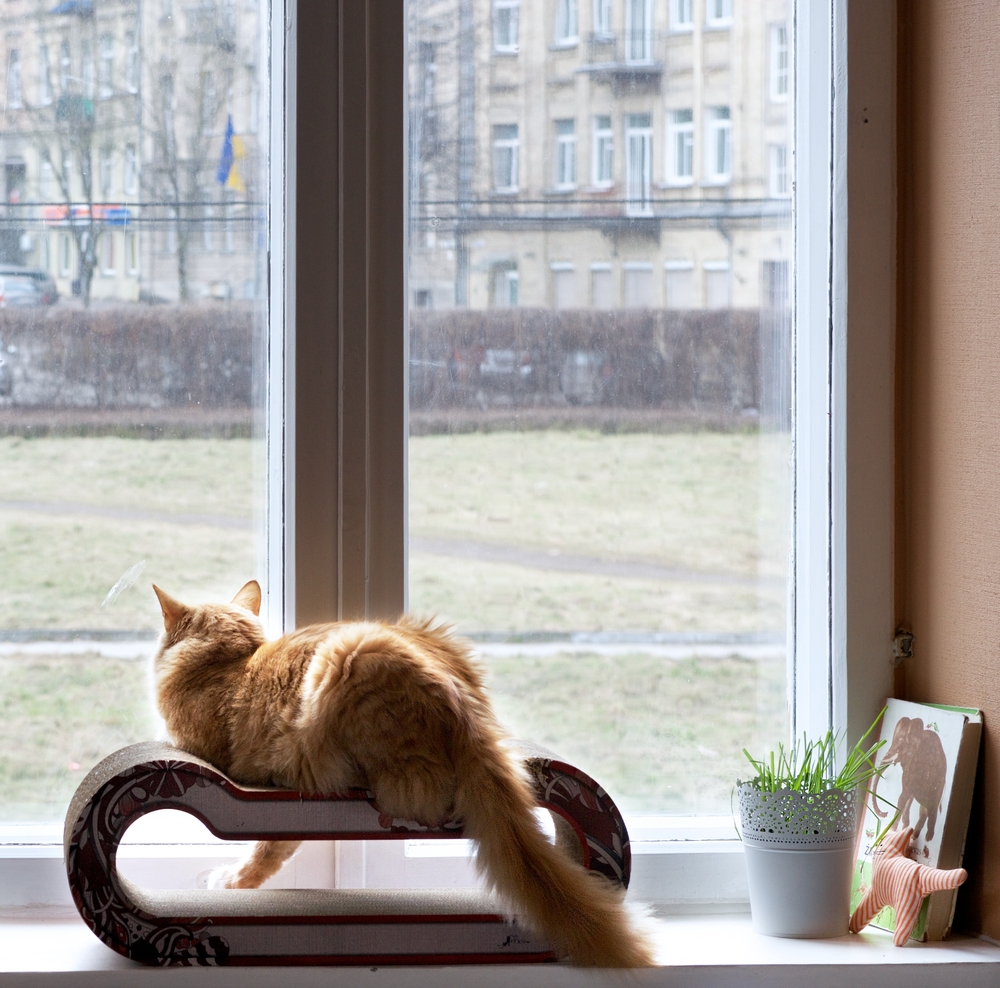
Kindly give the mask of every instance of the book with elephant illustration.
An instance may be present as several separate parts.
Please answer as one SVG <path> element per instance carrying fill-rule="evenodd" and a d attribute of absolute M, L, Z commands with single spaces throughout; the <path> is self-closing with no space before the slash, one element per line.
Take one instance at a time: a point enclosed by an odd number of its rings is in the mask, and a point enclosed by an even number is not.
<path fill-rule="evenodd" d="M 972 802 L 982 725 L 981 711 L 974 709 L 889 699 L 882 723 L 880 738 L 886 742 L 876 756 L 876 766 L 885 767 L 879 778 L 874 779 L 865 802 L 863 823 L 853 884 L 852 911 L 860 900 L 871 880 L 871 853 L 877 837 L 888 827 L 894 830 L 913 828 L 910 856 L 922 864 L 946 870 L 961 867 Z M 950 930 L 954 913 L 957 889 L 931 893 L 925 900 L 910 938 L 921 940 L 941 940 Z M 891 907 L 884 908 L 871 924 L 892 932 L 896 916 Z"/>

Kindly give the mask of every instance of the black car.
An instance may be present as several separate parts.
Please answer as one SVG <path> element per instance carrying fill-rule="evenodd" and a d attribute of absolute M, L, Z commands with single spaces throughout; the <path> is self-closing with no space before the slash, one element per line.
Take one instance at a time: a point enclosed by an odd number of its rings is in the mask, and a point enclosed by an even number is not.
<path fill-rule="evenodd" d="M 44 269 L 12 264 L 0 264 L 0 277 L 13 276 L 18 276 L 31 279 L 36 285 L 39 292 L 40 300 L 37 304 L 50 305 L 56 303 L 59 297 L 56 285 L 50 274 Z"/>

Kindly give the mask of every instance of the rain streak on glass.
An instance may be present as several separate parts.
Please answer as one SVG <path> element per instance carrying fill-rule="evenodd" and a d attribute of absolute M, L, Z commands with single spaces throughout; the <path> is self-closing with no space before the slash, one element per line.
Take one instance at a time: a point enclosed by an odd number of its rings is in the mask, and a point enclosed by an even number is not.
<path fill-rule="evenodd" d="M 785 670 L 790 531 L 793 204 L 791 0 L 408 0 L 409 61 L 410 609 L 449 618 L 477 643 L 500 714 L 514 733 L 548 746 L 593 774 L 631 815 L 729 814 L 730 787 L 745 768 L 741 749 L 773 746 L 787 731 Z"/>
<path fill-rule="evenodd" d="M 263 493 L 260 362 L 265 324 L 267 64 L 262 56 L 267 7 L 254 0 L 7 0 L 0 12 L 7 83 L 0 132 L 0 650 L 0 821 L 60 821 L 77 782 L 96 761 L 124 744 L 155 736 L 145 665 L 162 623 L 151 582 L 186 600 L 229 599 L 248 578 L 261 576 L 258 529 Z"/>

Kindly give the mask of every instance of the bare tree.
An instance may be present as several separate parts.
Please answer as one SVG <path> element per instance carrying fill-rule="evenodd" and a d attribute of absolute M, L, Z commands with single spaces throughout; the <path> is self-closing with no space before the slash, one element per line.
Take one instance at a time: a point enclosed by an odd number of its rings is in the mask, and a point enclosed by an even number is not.
<path fill-rule="evenodd" d="M 134 134 L 138 118 L 138 96 L 123 86 L 114 86 L 109 67 L 105 74 L 105 51 L 121 33 L 122 18 L 135 16 L 136 0 L 94 0 L 62 3 L 52 7 L 51 0 L 31 0 L 19 11 L 21 18 L 36 29 L 40 45 L 35 51 L 38 84 L 30 99 L 19 75 L 24 54 L 11 44 L 7 52 L 8 76 L 8 129 L 33 148 L 41 168 L 51 176 L 53 198 L 64 205 L 66 226 L 77 246 L 79 289 L 85 305 L 89 305 L 100 243 L 108 225 L 95 182 L 97 148 L 120 146 L 127 134 Z M 57 56 L 57 78 L 53 80 L 52 55 Z M 18 78 L 13 78 L 12 66 L 16 66 Z"/>
<path fill-rule="evenodd" d="M 189 256 L 193 238 L 206 222 L 205 210 L 217 186 L 216 175 L 225 130 L 226 114 L 237 56 L 234 25 L 226 14 L 232 7 L 222 8 L 211 2 L 203 2 L 200 7 L 187 11 L 188 27 L 179 44 L 161 55 L 148 69 L 152 92 L 145 101 L 148 139 L 152 145 L 152 157 L 144 171 L 144 190 L 150 199 L 168 204 L 168 220 L 174 230 L 180 300 L 189 300 Z"/>

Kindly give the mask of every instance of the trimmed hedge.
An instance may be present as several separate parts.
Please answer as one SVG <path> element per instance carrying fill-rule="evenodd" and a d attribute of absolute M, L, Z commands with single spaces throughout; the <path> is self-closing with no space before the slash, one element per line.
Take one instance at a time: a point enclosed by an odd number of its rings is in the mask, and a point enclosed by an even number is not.
<path fill-rule="evenodd" d="M 787 419 L 790 340 L 788 319 L 747 310 L 689 311 L 640 310 L 568 311 L 511 309 L 486 311 L 411 312 L 410 380 L 411 406 L 416 415 L 466 409 L 480 413 L 587 406 L 624 409 L 659 409 L 728 419 L 759 412 Z M 0 330 L 11 387 L 0 404 L 12 409 L 247 409 L 253 402 L 254 309 L 249 305 L 220 306 L 132 306 L 86 310 L 65 308 L 0 310 Z M 761 409 L 761 396 L 771 396 L 771 409 Z"/>

